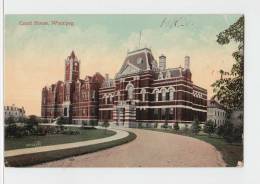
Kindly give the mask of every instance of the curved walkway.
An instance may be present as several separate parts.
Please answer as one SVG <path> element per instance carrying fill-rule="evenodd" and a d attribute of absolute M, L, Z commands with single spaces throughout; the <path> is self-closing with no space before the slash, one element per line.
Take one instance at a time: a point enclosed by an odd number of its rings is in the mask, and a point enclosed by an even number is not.
<path fill-rule="evenodd" d="M 55 145 L 45 146 L 30 148 L 21 149 L 17 149 L 13 150 L 5 151 L 5 157 L 8 157 L 22 155 L 35 153 L 46 152 L 50 151 L 66 149 L 92 145 L 102 143 L 109 142 L 115 140 L 121 139 L 128 136 L 129 134 L 129 133 L 123 130 L 116 129 L 112 129 L 108 128 L 108 129 L 116 132 L 116 134 L 112 136 L 99 139 L 84 141 L 76 142 L 72 143 L 68 143 Z"/>
<path fill-rule="evenodd" d="M 205 142 L 189 137 L 166 133 L 139 129 L 126 129 L 133 132 L 138 136 L 135 140 L 127 144 L 115 147 L 97 152 L 50 162 L 38 165 L 38 167 L 214 167 L 225 166 L 225 163 L 222 158 L 220 153 L 211 145 Z"/>

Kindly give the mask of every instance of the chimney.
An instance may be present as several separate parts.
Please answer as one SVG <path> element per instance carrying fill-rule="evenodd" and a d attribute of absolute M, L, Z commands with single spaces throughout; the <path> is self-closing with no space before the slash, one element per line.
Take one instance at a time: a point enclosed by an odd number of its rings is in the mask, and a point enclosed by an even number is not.
<path fill-rule="evenodd" d="M 106 73 L 105 75 L 105 79 L 106 81 L 109 80 L 109 74 Z"/>
<path fill-rule="evenodd" d="M 166 68 L 166 56 L 164 56 L 163 53 L 160 57 L 159 55 L 159 69 L 161 70 L 165 70 Z"/>
<path fill-rule="evenodd" d="M 184 63 L 184 70 L 189 69 L 190 69 L 190 56 L 185 56 Z"/>

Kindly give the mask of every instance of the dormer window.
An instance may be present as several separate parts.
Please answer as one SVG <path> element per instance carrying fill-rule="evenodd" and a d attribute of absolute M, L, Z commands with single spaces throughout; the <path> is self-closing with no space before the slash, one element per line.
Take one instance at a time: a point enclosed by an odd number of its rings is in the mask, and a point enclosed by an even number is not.
<path fill-rule="evenodd" d="M 163 79 L 163 73 L 161 72 L 160 71 L 158 79 Z"/>
<path fill-rule="evenodd" d="M 142 64 L 143 62 L 143 60 L 140 56 L 137 60 L 137 64 Z"/>
<path fill-rule="evenodd" d="M 170 78 L 171 76 L 171 74 L 169 70 L 167 70 L 166 73 L 166 79 Z"/>

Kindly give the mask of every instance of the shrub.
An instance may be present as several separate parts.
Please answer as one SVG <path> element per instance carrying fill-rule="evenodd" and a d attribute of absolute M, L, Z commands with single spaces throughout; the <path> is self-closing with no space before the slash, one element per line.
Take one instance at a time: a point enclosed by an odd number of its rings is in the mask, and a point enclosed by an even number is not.
<path fill-rule="evenodd" d="M 179 131 L 180 127 L 179 128 L 179 123 L 177 121 L 175 124 L 174 122 L 174 127 L 173 127 L 175 131 Z"/>
<path fill-rule="evenodd" d="M 206 122 L 204 126 L 203 131 L 209 135 L 210 137 L 211 135 L 212 134 L 215 132 L 216 126 L 212 120 L 210 120 Z"/>
<path fill-rule="evenodd" d="M 221 125 L 219 126 L 215 129 L 215 133 L 220 137 L 223 136 L 224 131 L 224 127 L 225 126 Z"/>
<path fill-rule="evenodd" d="M 241 142 L 242 141 L 243 129 L 243 125 L 238 125 L 240 126 L 235 126 L 233 129 L 232 134 L 234 143 L 235 142 Z"/>
<path fill-rule="evenodd" d="M 224 124 L 223 129 L 223 137 L 227 142 L 232 143 L 233 141 L 233 124 L 228 121 L 227 120 Z"/>
<path fill-rule="evenodd" d="M 157 121 L 154 125 L 154 128 L 158 128 L 158 123 Z"/>
<path fill-rule="evenodd" d="M 140 122 L 138 122 L 138 128 L 143 128 L 142 125 L 142 123 Z"/>
<path fill-rule="evenodd" d="M 162 125 L 162 129 L 163 128 L 166 130 L 168 127 L 168 121 L 164 121 L 166 122 Z"/>
<path fill-rule="evenodd" d="M 98 125 L 98 121 L 96 120 L 89 120 L 89 125 L 93 127 Z"/>
<path fill-rule="evenodd" d="M 69 122 L 69 118 L 67 117 L 62 116 L 57 119 L 57 124 L 60 125 L 67 124 L 71 124 Z"/>
<path fill-rule="evenodd" d="M 191 130 L 193 134 L 197 135 L 201 129 L 200 124 L 199 126 L 199 122 L 200 121 L 196 120 L 192 122 Z"/>

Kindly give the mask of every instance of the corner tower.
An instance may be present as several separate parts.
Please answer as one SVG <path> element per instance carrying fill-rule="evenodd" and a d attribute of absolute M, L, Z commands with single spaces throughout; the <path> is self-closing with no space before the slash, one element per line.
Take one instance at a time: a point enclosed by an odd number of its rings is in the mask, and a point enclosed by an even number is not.
<path fill-rule="evenodd" d="M 65 82 L 70 82 L 78 80 L 80 76 L 79 77 L 80 73 L 80 62 L 76 56 L 73 50 L 70 55 L 70 56 L 67 57 L 67 59 L 65 59 Z"/>

